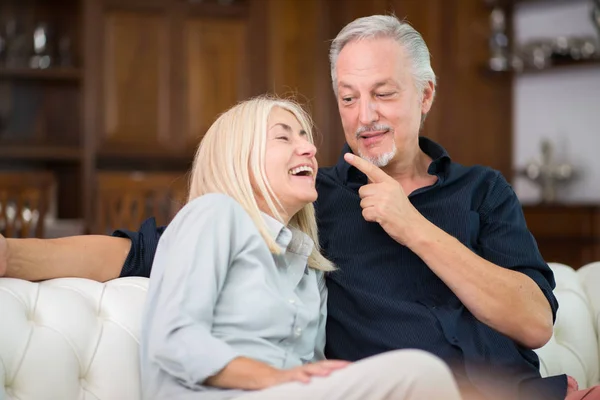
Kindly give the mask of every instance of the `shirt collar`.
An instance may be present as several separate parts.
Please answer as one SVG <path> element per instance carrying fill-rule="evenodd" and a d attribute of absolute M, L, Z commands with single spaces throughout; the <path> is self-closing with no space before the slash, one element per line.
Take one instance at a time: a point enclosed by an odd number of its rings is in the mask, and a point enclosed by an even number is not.
<path fill-rule="evenodd" d="M 432 140 L 420 135 L 419 140 L 419 146 L 423 152 L 429 156 L 433 162 L 429 165 L 428 172 L 431 175 L 437 175 L 441 182 L 445 177 L 451 160 L 446 150 L 440 145 Z M 366 184 L 367 180 L 364 174 L 346 162 L 343 157 L 345 153 L 352 153 L 352 151 L 346 142 L 343 148 L 342 152 L 335 167 L 338 175 L 346 186 L 350 182 L 360 182 Z"/>
<path fill-rule="evenodd" d="M 307 257 L 311 254 L 314 247 L 314 243 L 308 235 L 298 229 L 292 228 L 288 228 L 279 221 L 265 213 L 261 213 L 263 218 L 272 237 L 280 247 L 283 252 L 291 252 L 302 256 Z"/>

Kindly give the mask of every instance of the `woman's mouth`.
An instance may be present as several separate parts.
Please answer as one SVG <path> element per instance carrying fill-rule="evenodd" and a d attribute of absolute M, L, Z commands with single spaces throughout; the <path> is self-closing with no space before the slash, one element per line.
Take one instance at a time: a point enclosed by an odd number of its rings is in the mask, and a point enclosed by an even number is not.
<path fill-rule="evenodd" d="M 300 165 L 302 166 L 295 167 L 289 170 L 288 174 L 293 176 L 296 177 L 307 177 L 312 178 L 314 175 L 314 171 L 312 167 L 307 165 Z"/>

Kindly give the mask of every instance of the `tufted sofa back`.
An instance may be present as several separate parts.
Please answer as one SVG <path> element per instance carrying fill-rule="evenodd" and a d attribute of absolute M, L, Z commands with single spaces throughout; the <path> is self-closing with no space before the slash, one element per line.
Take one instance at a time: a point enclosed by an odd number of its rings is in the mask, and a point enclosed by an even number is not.
<path fill-rule="evenodd" d="M 540 358 L 540 371 L 543 376 L 548 376 L 562 374 L 566 372 L 577 380 L 581 388 L 586 388 L 600 383 L 600 342 L 598 334 L 600 330 L 600 261 L 585 266 L 576 271 L 570 267 L 562 264 L 554 263 L 549 264 L 554 273 L 557 284 L 554 293 L 559 303 L 559 310 L 555 324 L 553 336 L 547 344 L 536 352 Z"/>
<path fill-rule="evenodd" d="M 1 278 L 0 286 L 0 399 L 3 399 L 3 389 L 7 399 L 34 400 L 108 399 L 113 400 L 134 400 L 140 397 L 138 354 L 141 314 L 146 295 L 148 280 L 143 278 L 121 278 L 104 284 L 89 280 L 73 278 L 58 279 L 35 283 L 15 279 Z"/>
<path fill-rule="evenodd" d="M 145 300 L 148 282 L 146 278 L 121 278 L 105 283 L 75 278 L 56 279 L 38 283 L 0 277 L 0 400 L 136 400 L 140 398 L 138 350 L 142 308 Z M 566 373 L 575 377 L 582 389 L 599 383 L 600 279 L 600 261 L 575 271 L 569 267 L 551 263 L 557 282 L 556 294 L 560 304 L 554 335 L 548 344 L 537 350 L 541 360 L 541 373 L 545 376 Z"/>

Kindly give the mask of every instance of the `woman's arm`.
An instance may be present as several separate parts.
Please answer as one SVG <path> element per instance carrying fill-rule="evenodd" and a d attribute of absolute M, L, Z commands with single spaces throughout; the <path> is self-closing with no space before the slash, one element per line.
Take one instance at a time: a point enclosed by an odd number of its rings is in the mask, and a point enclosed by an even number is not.
<path fill-rule="evenodd" d="M 100 235 L 75 236 L 56 239 L 7 239 L 0 235 L 0 276 L 36 281 L 60 277 L 80 277 L 96 280 L 102 282 L 119 277 L 123 265 L 131 246 L 131 242 L 127 239 Z"/>

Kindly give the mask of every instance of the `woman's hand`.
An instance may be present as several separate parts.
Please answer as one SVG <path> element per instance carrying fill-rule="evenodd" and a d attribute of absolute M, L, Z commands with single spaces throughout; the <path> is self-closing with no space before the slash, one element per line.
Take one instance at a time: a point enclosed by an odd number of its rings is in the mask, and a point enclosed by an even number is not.
<path fill-rule="evenodd" d="M 335 371 L 344 368 L 351 363 L 347 361 L 335 360 L 324 360 L 318 362 L 307 364 L 286 370 L 277 370 L 275 374 L 271 377 L 271 381 L 266 387 L 277 385 L 290 382 L 294 382 L 309 383 L 312 377 L 326 377 Z"/>
<path fill-rule="evenodd" d="M 285 383 L 292 382 L 298 382 L 307 383 L 315 376 L 327 376 L 334 371 L 343 368 L 350 363 L 346 361 L 330 360 L 325 360 L 300 366 L 286 370 L 278 369 L 259 361 L 244 357 L 238 357 L 231 361 L 225 368 L 215 375 L 207 379 L 204 383 L 206 385 L 224 388 L 231 388 L 249 390 L 259 390 Z"/>

